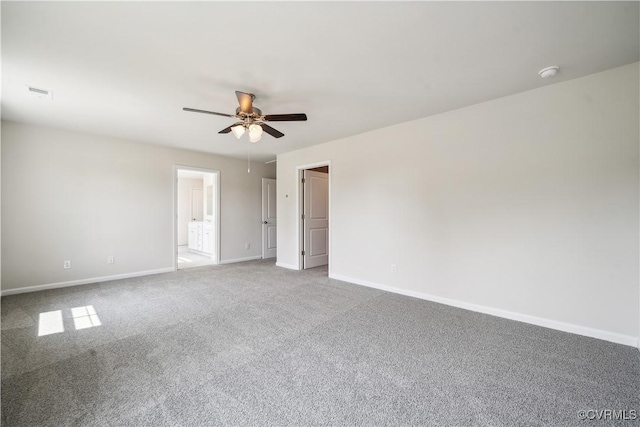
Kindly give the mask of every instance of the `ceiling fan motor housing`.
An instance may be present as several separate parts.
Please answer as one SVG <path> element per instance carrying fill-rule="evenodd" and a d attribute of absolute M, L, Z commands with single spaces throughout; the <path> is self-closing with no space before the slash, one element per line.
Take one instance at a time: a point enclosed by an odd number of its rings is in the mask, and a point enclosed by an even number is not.
<path fill-rule="evenodd" d="M 252 107 L 252 110 L 251 115 L 253 115 L 258 116 L 256 117 L 262 116 L 262 112 L 259 108 L 255 107 Z M 241 108 L 239 107 L 237 108 L 236 109 L 236 115 L 243 115 L 247 113 L 242 112 Z"/>

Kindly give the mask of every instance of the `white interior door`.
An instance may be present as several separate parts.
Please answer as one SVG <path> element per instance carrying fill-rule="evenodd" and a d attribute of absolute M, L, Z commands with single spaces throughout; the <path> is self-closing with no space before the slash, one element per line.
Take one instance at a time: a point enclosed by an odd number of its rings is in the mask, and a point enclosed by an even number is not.
<path fill-rule="evenodd" d="M 191 194 L 191 217 L 193 221 L 203 221 L 203 191 L 201 188 L 197 189 L 192 187 Z"/>
<path fill-rule="evenodd" d="M 328 212 L 328 173 L 305 170 L 303 173 L 304 184 L 303 185 L 303 202 L 304 210 L 303 214 L 304 234 L 304 243 L 303 268 L 306 269 L 328 264 L 328 239 L 329 235 Z"/>
<path fill-rule="evenodd" d="M 277 227 L 276 184 L 276 179 L 271 179 L 263 178 L 262 183 L 262 257 L 266 259 L 276 257 L 277 253 L 277 242 L 276 237 Z"/>

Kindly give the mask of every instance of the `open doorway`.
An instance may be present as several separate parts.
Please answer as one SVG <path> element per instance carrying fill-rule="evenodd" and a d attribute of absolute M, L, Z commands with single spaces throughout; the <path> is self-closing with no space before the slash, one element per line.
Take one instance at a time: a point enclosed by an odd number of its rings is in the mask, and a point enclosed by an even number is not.
<path fill-rule="evenodd" d="M 174 200 L 175 212 L 175 260 L 174 264 L 176 269 L 195 267 L 218 264 L 220 259 L 219 246 L 219 171 L 200 168 L 181 166 L 175 166 L 175 196 Z"/>
<path fill-rule="evenodd" d="M 306 269 L 322 267 L 329 269 L 330 251 L 330 177 L 330 166 L 328 162 L 298 167 L 299 173 L 299 205 L 300 213 L 299 218 L 300 263 L 300 269 Z"/>

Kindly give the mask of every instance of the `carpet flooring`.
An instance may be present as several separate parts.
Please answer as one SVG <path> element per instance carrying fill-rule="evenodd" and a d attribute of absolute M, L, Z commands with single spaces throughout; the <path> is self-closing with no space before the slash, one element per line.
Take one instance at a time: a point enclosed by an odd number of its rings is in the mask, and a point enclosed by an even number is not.
<path fill-rule="evenodd" d="M 300 272 L 275 267 L 272 260 L 193 268 L 165 274 L 3 297 L 2 302 L 2 426 L 191 426 L 224 425 L 251 426 L 280 425 L 385 426 L 389 425 L 454 426 L 535 426 L 638 425 L 638 421 L 581 421 L 579 411 L 626 410 L 627 418 L 640 409 L 640 352 L 633 348 L 476 313 L 328 279 L 324 268 Z"/>

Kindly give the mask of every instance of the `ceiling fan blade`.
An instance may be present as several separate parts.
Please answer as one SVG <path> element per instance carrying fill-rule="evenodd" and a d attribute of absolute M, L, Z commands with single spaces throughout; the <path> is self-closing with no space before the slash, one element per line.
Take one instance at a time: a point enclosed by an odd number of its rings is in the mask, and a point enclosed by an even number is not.
<path fill-rule="evenodd" d="M 280 138 L 284 136 L 284 134 L 283 133 L 264 123 L 260 123 L 261 128 L 262 126 L 263 131 L 276 138 Z"/>
<path fill-rule="evenodd" d="M 235 123 L 224 129 L 218 132 L 220 134 L 226 134 L 231 132 L 233 127 L 244 124 L 241 122 L 237 122 L 239 123 Z"/>
<path fill-rule="evenodd" d="M 228 117 L 237 117 L 234 115 L 227 114 L 221 113 L 208 111 L 190 108 L 186 108 L 186 107 L 182 109 L 185 111 L 192 112 L 203 113 L 208 114 L 221 116 Z"/>
<path fill-rule="evenodd" d="M 298 113 L 296 114 L 285 114 L 269 115 L 265 115 L 263 120 L 268 121 L 307 121 L 307 116 L 303 113 Z"/>
<path fill-rule="evenodd" d="M 235 91 L 240 106 L 240 110 L 245 113 L 250 114 L 253 112 L 252 102 L 255 97 L 253 94 L 241 92 L 242 91 Z"/>

